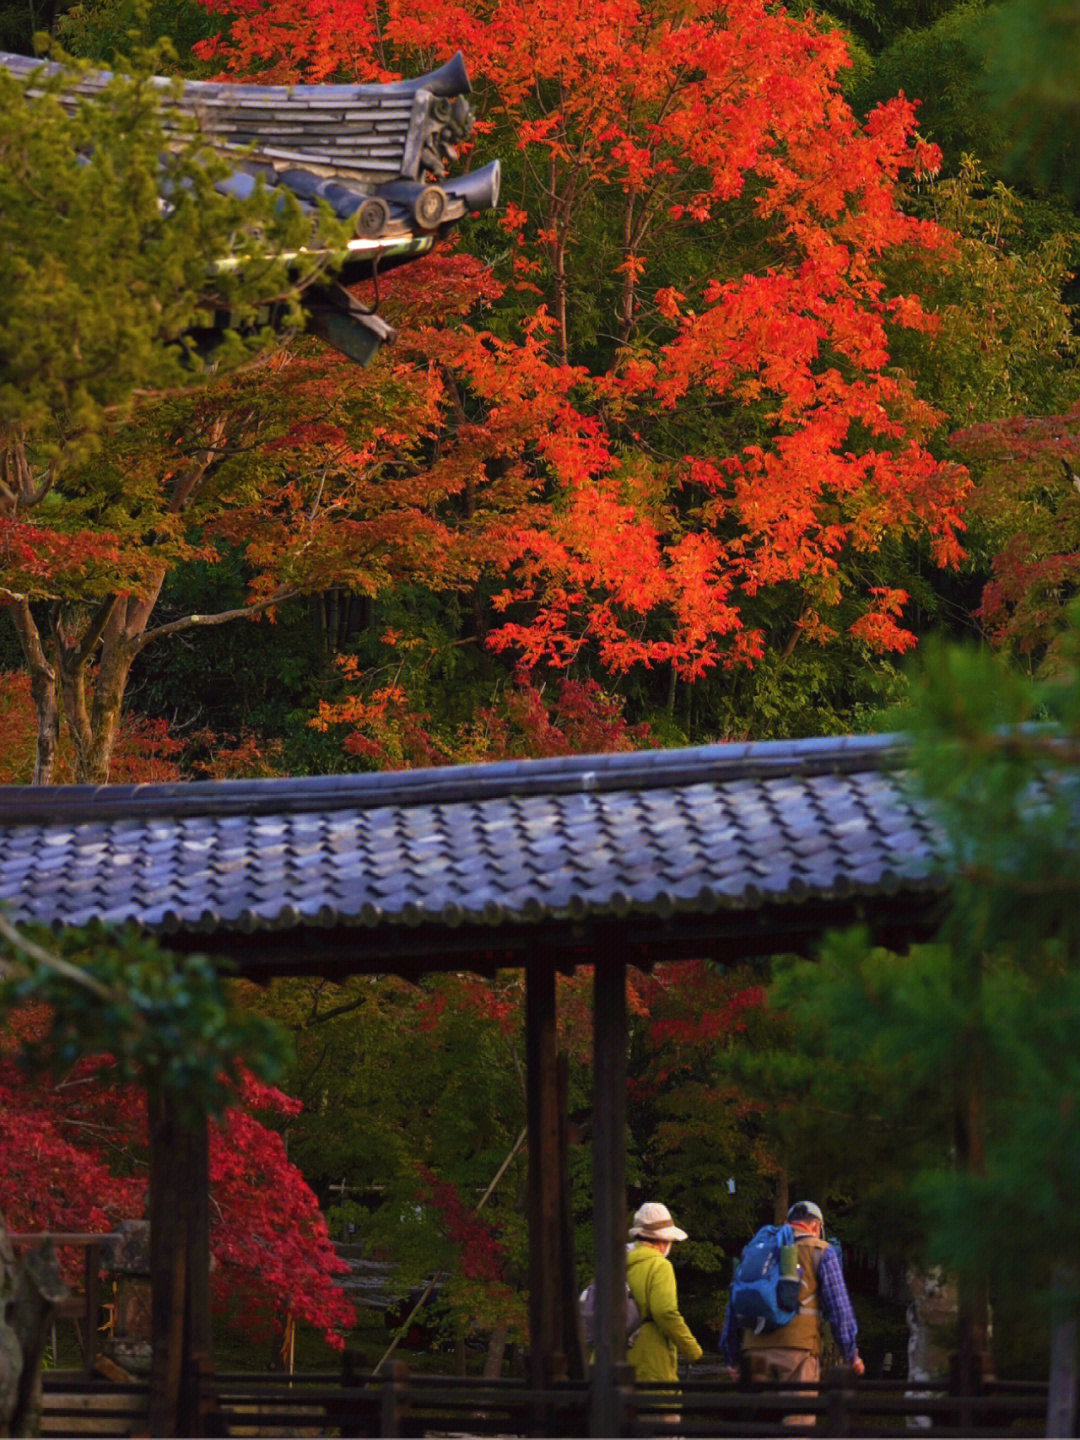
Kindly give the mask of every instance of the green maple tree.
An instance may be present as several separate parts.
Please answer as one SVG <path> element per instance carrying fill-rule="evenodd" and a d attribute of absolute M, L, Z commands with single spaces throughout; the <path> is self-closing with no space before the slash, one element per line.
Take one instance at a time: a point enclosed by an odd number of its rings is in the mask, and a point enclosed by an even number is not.
<path fill-rule="evenodd" d="M 1076 1266 L 1078 1251 L 1071 1197 L 1077 1150 L 1074 1053 L 1063 1037 L 1075 1017 L 1080 979 L 1080 769 L 1080 615 L 1074 609 L 1053 677 L 1037 683 L 994 654 L 940 646 L 928 648 L 912 704 L 898 717 L 913 737 L 913 780 L 943 828 L 952 887 L 938 942 L 901 955 L 870 948 L 861 933 L 833 937 L 820 960 L 797 963 L 776 985 L 772 997 L 796 1023 L 796 1036 L 827 1063 L 807 1076 L 808 1094 L 840 1094 L 854 1126 L 867 1106 L 889 1120 L 894 1163 L 878 1202 L 879 1220 L 903 1214 L 908 1257 L 945 1263 L 958 1269 L 967 1286 L 962 1340 L 972 1351 L 986 1347 L 987 1296 L 1014 1320 L 1043 1325 L 1055 1265 Z"/>
<path fill-rule="evenodd" d="M 0 236 L 11 259 L 10 294 L 0 324 L 0 603 L 14 621 L 38 719 L 36 780 L 52 778 L 62 717 L 70 729 L 80 778 L 106 779 L 130 666 L 141 645 L 166 566 L 149 547 L 184 549 L 183 516 L 224 439 L 224 426 L 211 424 L 184 457 L 174 457 L 157 479 L 157 501 L 151 503 L 145 474 L 119 473 L 103 456 L 125 424 L 146 425 L 147 395 L 182 395 L 279 344 L 264 312 L 270 300 L 285 331 L 299 323 L 299 291 L 326 266 L 324 250 L 338 232 L 329 227 L 319 243 L 296 205 L 280 206 L 266 194 L 243 206 L 214 188 L 228 170 L 205 146 L 196 128 L 172 116 L 167 129 L 156 88 L 146 76 L 115 75 L 93 99 L 70 97 L 77 75 L 64 65 L 24 81 L 0 72 Z M 198 335 L 214 334 L 212 358 L 199 351 Z"/>

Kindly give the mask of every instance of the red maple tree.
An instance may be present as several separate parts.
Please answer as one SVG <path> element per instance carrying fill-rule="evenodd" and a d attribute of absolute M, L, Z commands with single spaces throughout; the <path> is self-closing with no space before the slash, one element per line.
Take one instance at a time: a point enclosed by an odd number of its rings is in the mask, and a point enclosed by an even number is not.
<path fill-rule="evenodd" d="M 931 444 L 943 419 L 889 361 L 892 328 L 933 326 L 916 296 L 888 293 L 877 264 L 903 247 L 934 251 L 950 244 L 943 228 L 905 216 L 898 199 L 903 179 L 932 171 L 938 154 L 916 137 L 913 106 L 897 98 L 860 125 L 843 99 L 838 78 L 848 58 L 841 35 L 758 0 L 583 4 L 394 1 L 377 23 L 373 7 L 331 0 L 313 8 L 287 0 L 237 8 L 204 0 L 232 24 L 202 50 L 228 73 L 277 80 L 369 79 L 422 68 L 462 47 L 476 80 L 483 151 L 503 154 L 512 193 L 502 212 L 503 250 L 494 270 L 505 289 L 486 328 L 426 326 L 408 300 L 424 285 L 429 312 L 457 272 L 453 258 L 402 277 L 391 301 L 403 309 L 402 358 L 428 366 L 441 428 L 425 469 L 437 493 L 490 493 L 497 474 L 505 524 L 494 531 L 486 559 L 506 571 L 492 643 L 537 664 L 564 666 L 591 652 L 612 672 L 663 661 L 691 680 L 716 666 L 754 662 L 769 645 L 828 640 L 841 632 L 872 650 L 902 650 L 915 642 L 902 617 L 907 594 L 874 574 L 884 538 L 923 533 L 941 565 L 957 562 L 966 472 L 936 458 Z M 767 620 L 766 598 L 785 618 Z"/>
<path fill-rule="evenodd" d="M 0 1211 L 13 1231 L 107 1232 L 121 1220 L 144 1217 L 147 1178 L 145 1093 L 140 1086 L 111 1084 L 108 1055 L 82 1060 L 60 1081 L 28 1077 L 18 1061 L 19 1051 L 46 1027 L 42 1007 L 25 1006 L 8 1013 L 0 1040 Z M 253 1336 L 262 1338 L 291 1317 L 311 1323 L 335 1346 L 355 1319 L 352 1307 L 335 1278 L 348 1268 L 335 1251 L 314 1193 L 288 1158 L 281 1135 L 258 1120 L 257 1115 L 292 1115 L 300 1108 L 296 1101 L 248 1076 L 239 1103 L 211 1126 L 210 1161 L 214 1298 Z M 78 1276 L 77 1257 L 64 1253 L 72 1279 Z"/>

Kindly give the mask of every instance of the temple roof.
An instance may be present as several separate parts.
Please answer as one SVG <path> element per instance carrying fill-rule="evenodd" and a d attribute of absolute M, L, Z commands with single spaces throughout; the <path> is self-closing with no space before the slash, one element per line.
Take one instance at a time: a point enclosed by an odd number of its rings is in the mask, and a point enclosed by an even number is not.
<path fill-rule="evenodd" d="M 461 53 L 438 69 L 418 78 L 383 84 L 269 85 L 151 78 L 167 128 L 173 113 L 195 120 L 209 145 L 236 166 L 216 187 L 244 201 L 259 185 L 291 195 L 304 211 L 315 213 L 322 202 L 355 230 L 343 254 L 334 254 L 337 283 L 311 287 L 304 300 L 313 328 L 326 342 L 365 363 L 394 332 L 349 296 L 343 287 L 383 269 L 424 256 L 467 214 L 496 207 L 501 177 L 498 159 L 475 170 L 454 175 L 460 147 L 472 134 L 471 87 Z M 65 81 L 67 98 L 94 100 L 114 77 L 105 70 L 78 70 Z M 0 50 L 0 64 L 33 88 L 34 75 L 61 73 L 58 65 Z"/>
<path fill-rule="evenodd" d="M 900 938 L 931 929 L 946 883 L 942 839 L 904 783 L 902 742 L 887 736 L 726 745 L 413 771 L 293 779 L 102 787 L 0 787 L 0 899 L 14 920 L 64 926 L 130 921 L 183 947 L 234 952 L 247 970 L 273 973 L 286 953 L 307 952 L 316 969 L 364 960 L 362 968 L 412 970 L 416 965 L 493 968 L 539 942 L 557 947 L 567 967 L 596 928 L 616 926 L 637 963 L 697 954 L 747 955 L 802 947 L 828 925 L 862 920 Z"/>

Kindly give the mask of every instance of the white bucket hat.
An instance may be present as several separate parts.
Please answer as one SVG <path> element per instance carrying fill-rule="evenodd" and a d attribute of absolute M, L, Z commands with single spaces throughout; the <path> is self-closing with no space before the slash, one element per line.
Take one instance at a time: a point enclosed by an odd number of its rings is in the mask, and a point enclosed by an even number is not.
<path fill-rule="evenodd" d="M 688 1238 L 687 1233 L 674 1225 L 670 1212 L 663 1204 L 651 1202 L 641 1205 L 635 1214 L 629 1234 L 631 1238 L 640 1238 L 648 1240 L 663 1240 L 682 1241 Z"/>

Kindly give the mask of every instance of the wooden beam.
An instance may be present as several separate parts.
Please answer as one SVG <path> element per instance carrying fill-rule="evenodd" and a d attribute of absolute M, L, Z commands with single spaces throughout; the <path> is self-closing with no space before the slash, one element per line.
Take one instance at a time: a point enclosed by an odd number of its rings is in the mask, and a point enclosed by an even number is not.
<path fill-rule="evenodd" d="M 593 1147 L 596 1312 L 591 1424 L 591 1435 L 614 1437 L 622 1434 L 623 1422 L 620 1389 L 620 1369 L 625 1359 L 626 1341 L 625 1315 L 626 1235 L 625 1157 L 627 1023 L 626 1018 L 626 961 L 615 930 L 606 928 L 597 933 L 594 963 L 594 1038 Z"/>
<path fill-rule="evenodd" d="M 411 980 L 425 973 L 469 971 L 489 978 L 504 968 L 527 967 L 541 947 L 555 956 L 557 968 L 565 974 L 592 963 L 592 927 L 588 919 L 547 918 L 525 924 L 509 913 L 501 922 L 487 926 L 389 923 L 371 928 L 345 924 L 246 931 L 220 927 L 209 933 L 193 930 L 160 935 L 161 945 L 180 953 L 207 953 L 229 959 L 244 978 L 263 983 L 280 976 L 315 974 L 338 980 L 357 974 L 395 974 Z M 757 908 L 659 914 L 636 911 L 621 920 L 603 921 L 605 928 L 620 926 L 626 962 L 646 971 L 659 961 L 711 958 L 726 964 L 784 952 L 813 954 L 823 933 L 857 924 L 867 926 L 876 942 L 901 951 L 910 943 L 931 939 L 938 929 L 945 902 L 938 892 L 901 889 L 896 894 L 761 905 Z"/>
<path fill-rule="evenodd" d="M 1060 1264 L 1054 1267 L 1051 1282 L 1051 1352 L 1046 1435 L 1053 1440 L 1076 1435 L 1080 1389 L 1080 1334 L 1076 1302 L 1078 1271 L 1074 1265 Z"/>

